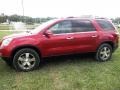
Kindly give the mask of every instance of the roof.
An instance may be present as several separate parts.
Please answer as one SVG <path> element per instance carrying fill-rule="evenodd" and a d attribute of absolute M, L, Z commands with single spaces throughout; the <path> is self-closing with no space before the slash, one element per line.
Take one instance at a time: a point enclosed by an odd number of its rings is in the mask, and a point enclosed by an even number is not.
<path fill-rule="evenodd" d="M 99 20 L 97 19 L 102 20 L 108 20 L 108 18 L 98 17 L 68 17 L 63 19 L 65 19 L 69 20 L 67 19 L 72 20 L 76 19 L 89 20 Z"/>

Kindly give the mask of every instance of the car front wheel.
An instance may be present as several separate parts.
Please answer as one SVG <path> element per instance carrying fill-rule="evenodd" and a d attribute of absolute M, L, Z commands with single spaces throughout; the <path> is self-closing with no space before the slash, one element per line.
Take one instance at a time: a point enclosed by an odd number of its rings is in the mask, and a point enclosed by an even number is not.
<path fill-rule="evenodd" d="M 35 69 L 38 68 L 40 62 L 40 58 L 38 54 L 35 50 L 29 48 L 25 48 L 23 49 L 22 49 L 17 52 L 16 53 L 14 56 L 13 60 L 13 64 L 14 68 L 18 71 L 30 71 Z"/>
<path fill-rule="evenodd" d="M 112 55 L 112 49 L 111 45 L 107 44 L 104 44 L 100 45 L 100 46 L 97 51 L 95 57 L 95 59 L 102 62 L 110 60 Z"/>

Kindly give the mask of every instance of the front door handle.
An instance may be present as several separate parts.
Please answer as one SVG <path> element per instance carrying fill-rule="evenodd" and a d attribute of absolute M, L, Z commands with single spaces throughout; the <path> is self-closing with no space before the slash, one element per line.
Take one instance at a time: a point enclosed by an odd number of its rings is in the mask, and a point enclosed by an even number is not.
<path fill-rule="evenodd" d="M 65 39 L 69 40 L 74 39 L 74 37 L 68 37 Z"/>
<path fill-rule="evenodd" d="M 96 38 L 97 36 L 98 35 L 93 35 L 90 37 Z"/>

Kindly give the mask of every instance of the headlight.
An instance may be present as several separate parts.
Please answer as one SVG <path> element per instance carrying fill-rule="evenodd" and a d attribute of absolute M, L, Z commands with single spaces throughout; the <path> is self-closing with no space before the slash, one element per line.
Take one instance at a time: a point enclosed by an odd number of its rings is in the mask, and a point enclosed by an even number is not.
<path fill-rule="evenodd" d="M 2 42 L 1 47 L 9 45 L 9 43 L 14 39 L 12 38 L 7 38 L 9 39 L 4 39 Z"/>

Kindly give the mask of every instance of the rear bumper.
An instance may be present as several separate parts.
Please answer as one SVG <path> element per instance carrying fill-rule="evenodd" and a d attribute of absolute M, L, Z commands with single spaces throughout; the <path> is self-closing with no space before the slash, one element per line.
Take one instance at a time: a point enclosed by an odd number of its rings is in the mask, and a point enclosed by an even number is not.
<path fill-rule="evenodd" d="M 1 58 L 2 54 L 0 51 L 0 56 Z"/>

